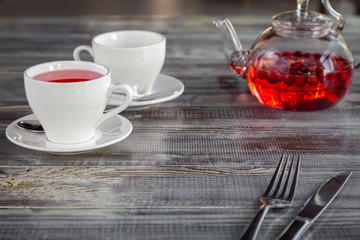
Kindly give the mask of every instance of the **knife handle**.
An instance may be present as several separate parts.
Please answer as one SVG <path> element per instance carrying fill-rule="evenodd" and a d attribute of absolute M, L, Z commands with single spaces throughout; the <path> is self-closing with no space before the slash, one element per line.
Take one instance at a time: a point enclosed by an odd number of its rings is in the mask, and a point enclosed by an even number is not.
<path fill-rule="evenodd" d="M 278 239 L 276 240 L 294 240 L 299 239 L 306 230 L 307 230 L 311 223 L 309 220 L 303 218 L 297 217 L 284 229 L 284 230 L 280 235 Z"/>

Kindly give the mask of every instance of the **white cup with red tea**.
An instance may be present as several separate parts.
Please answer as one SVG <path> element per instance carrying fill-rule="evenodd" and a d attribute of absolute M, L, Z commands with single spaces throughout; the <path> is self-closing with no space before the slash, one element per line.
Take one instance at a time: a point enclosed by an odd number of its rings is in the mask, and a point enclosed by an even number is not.
<path fill-rule="evenodd" d="M 111 82 L 111 70 L 107 67 L 93 62 L 77 61 L 58 61 L 39 64 L 28 68 L 24 73 L 24 80 L 26 96 L 32 110 L 44 128 L 45 134 L 48 140 L 55 143 L 66 144 L 73 144 L 85 142 L 91 140 L 94 136 L 97 127 L 107 119 L 119 113 L 128 107 L 133 98 L 133 92 L 131 87 L 126 84 L 119 83 L 113 85 Z M 120 105 L 105 113 L 104 112 L 107 102 L 113 91 L 118 91 L 126 95 L 125 101 Z"/>
<path fill-rule="evenodd" d="M 74 59 L 79 61 L 81 60 L 80 55 L 81 51 L 88 51 L 96 63 L 99 63 L 109 67 L 112 72 L 112 83 L 125 83 L 130 85 L 133 89 L 135 99 L 142 96 L 150 94 L 154 84 L 164 64 L 166 51 L 166 38 L 161 34 L 155 32 L 145 31 L 118 31 L 105 33 L 95 36 L 92 40 L 92 46 L 86 45 L 77 46 L 73 53 Z"/>

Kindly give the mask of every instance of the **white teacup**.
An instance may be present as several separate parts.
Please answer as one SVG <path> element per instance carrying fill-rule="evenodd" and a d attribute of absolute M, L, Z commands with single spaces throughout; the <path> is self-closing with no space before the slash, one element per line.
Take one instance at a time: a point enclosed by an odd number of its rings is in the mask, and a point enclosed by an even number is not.
<path fill-rule="evenodd" d="M 112 82 L 115 83 L 120 83 L 118 82 L 129 84 L 133 89 L 135 98 L 138 97 L 149 94 L 156 80 L 165 61 L 166 45 L 166 38 L 159 33 L 146 31 L 118 31 L 100 34 L 92 39 L 92 46 L 84 45 L 79 46 L 74 50 L 73 55 L 75 60 L 81 60 L 79 55 L 82 50 L 88 51 L 94 59 L 94 62 L 102 64 L 109 67 L 112 72 Z"/>
<path fill-rule="evenodd" d="M 30 106 L 44 128 L 47 139 L 51 142 L 65 144 L 71 144 L 84 142 L 92 139 L 95 134 L 96 128 L 105 120 L 126 109 L 129 105 L 133 98 L 133 93 L 131 87 L 126 84 L 111 85 L 111 71 L 105 66 L 91 62 L 79 61 L 58 61 L 52 62 L 44 63 L 30 67 L 24 73 L 24 80 L 26 96 Z M 127 95 L 125 101 L 120 105 L 104 114 L 108 99 L 115 90 Z M 85 78 L 91 80 L 80 80 L 80 78 Z"/>

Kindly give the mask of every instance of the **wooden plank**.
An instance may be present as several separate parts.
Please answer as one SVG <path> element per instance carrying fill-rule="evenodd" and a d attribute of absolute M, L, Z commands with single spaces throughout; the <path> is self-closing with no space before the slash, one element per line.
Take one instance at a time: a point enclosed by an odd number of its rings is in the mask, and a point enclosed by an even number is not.
<path fill-rule="evenodd" d="M 334 108 L 324 111 L 303 113 L 275 110 L 258 104 L 255 100 L 245 101 L 231 107 L 211 107 L 207 99 L 211 100 L 211 96 L 201 96 L 196 100 L 191 102 L 192 107 L 186 107 L 182 97 L 172 103 L 161 104 L 160 106 L 139 111 L 129 111 L 122 114 L 134 124 L 134 130 L 130 137 L 116 145 L 80 156 L 58 156 L 56 161 L 51 160 L 51 155 L 21 148 L 16 146 L 6 139 L 5 134 L 0 135 L 1 152 L 3 165 L 79 165 L 115 165 L 123 165 L 142 164 L 151 165 L 164 163 L 168 165 L 197 164 L 235 164 L 242 163 L 263 164 L 263 160 L 276 162 L 284 151 L 292 151 L 296 153 L 301 153 L 305 161 L 317 162 L 322 164 L 350 166 L 358 165 L 359 153 L 359 114 L 356 102 L 344 102 Z M 31 112 L 26 105 L 10 108 L 0 108 L 0 130 L 4 133 L 5 129 L 10 122 Z M 240 106 L 245 103 L 249 106 Z M 86 157 L 87 161 L 82 161 Z"/>
<path fill-rule="evenodd" d="M 194 165 L 166 166 L 130 166 L 116 167 L 106 166 L 84 167 L 63 166 L 37 167 L 0 167 L 2 175 L 0 179 L 0 208 L 21 208 L 34 207 L 45 208 L 49 207 L 82 209 L 81 208 L 145 207 L 150 206 L 161 207 L 218 207 L 222 208 L 231 207 L 239 208 L 260 206 L 258 199 L 265 190 L 274 170 L 277 165 L 266 165 L 259 167 L 250 164 L 246 166 L 242 165 L 235 166 L 205 165 Z M 312 194 L 324 180 L 345 169 L 357 172 L 358 166 L 329 166 L 325 168 L 311 165 L 307 162 L 303 162 L 301 170 L 300 179 L 294 206 L 300 207 Z M 357 186 L 360 182 L 359 176 L 354 174 L 340 196 L 331 206 L 338 208 L 360 208 L 360 202 L 355 199 L 360 198 L 360 193 L 351 191 L 351 186 Z"/>
<path fill-rule="evenodd" d="M 0 214 L 0 225 L 4 227 L 0 229 L 0 234 L 3 239 L 21 239 L 25 238 L 36 239 L 95 239 L 182 239 L 238 239 L 243 229 L 251 222 L 251 217 L 257 210 L 245 209 L 154 209 L 147 209 L 73 210 L 2 210 Z M 335 239 L 356 239 L 360 238 L 360 232 L 356 219 L 360 218 L 359 212 L 355 212 L 350 209 L 328 209 L 323 214 L 305 234 L 303 239 L 316 239 L 320 240 Z M 259 239 L 273 239 L 277 236 L 296 213 L 297 209 L 284 209 L 276 211 L 270 211 L 265 220 L 259 234 Z"/>

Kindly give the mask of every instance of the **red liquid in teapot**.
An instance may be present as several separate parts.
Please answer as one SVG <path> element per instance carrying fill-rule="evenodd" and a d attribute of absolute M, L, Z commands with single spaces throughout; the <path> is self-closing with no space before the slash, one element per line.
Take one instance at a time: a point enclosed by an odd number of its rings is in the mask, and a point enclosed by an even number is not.
<path fill-rule="evenodd" d="M 59 70 L 51 71 L 39 74 L 35 76 L 34 75 L 34 79 L 48 82 L 65 83 L 70 83 L 87 81 L 97 79 L 104 76 L 101 74 L 93 71 L 87 70 L 76 69 L 72 69 L 70 70 Z"/>
<path fill-rule="evenodd" d="M 248 84 L 250 89 L 254 96 L 261 102 L 271 107 L 292 110 L 301 110 L 306 111 L 326 109 L 336 104 L 340 99 L 344 97 L 351 83 L 354 69 L 352 62 L 341 57 L 335 56 L 331 54 L 325 55 L 314 53 L 304 53 L 298 51 L 294 52 L 285 52 L 281 53 L 275 52 L 268 52 L 265 56 L 259 57 L 256 61 L 255 66 L 250 66 L 248 72 Z M 238 75 L 242 75 L 240 66 L 230 64 L 230 66 Z"/>

